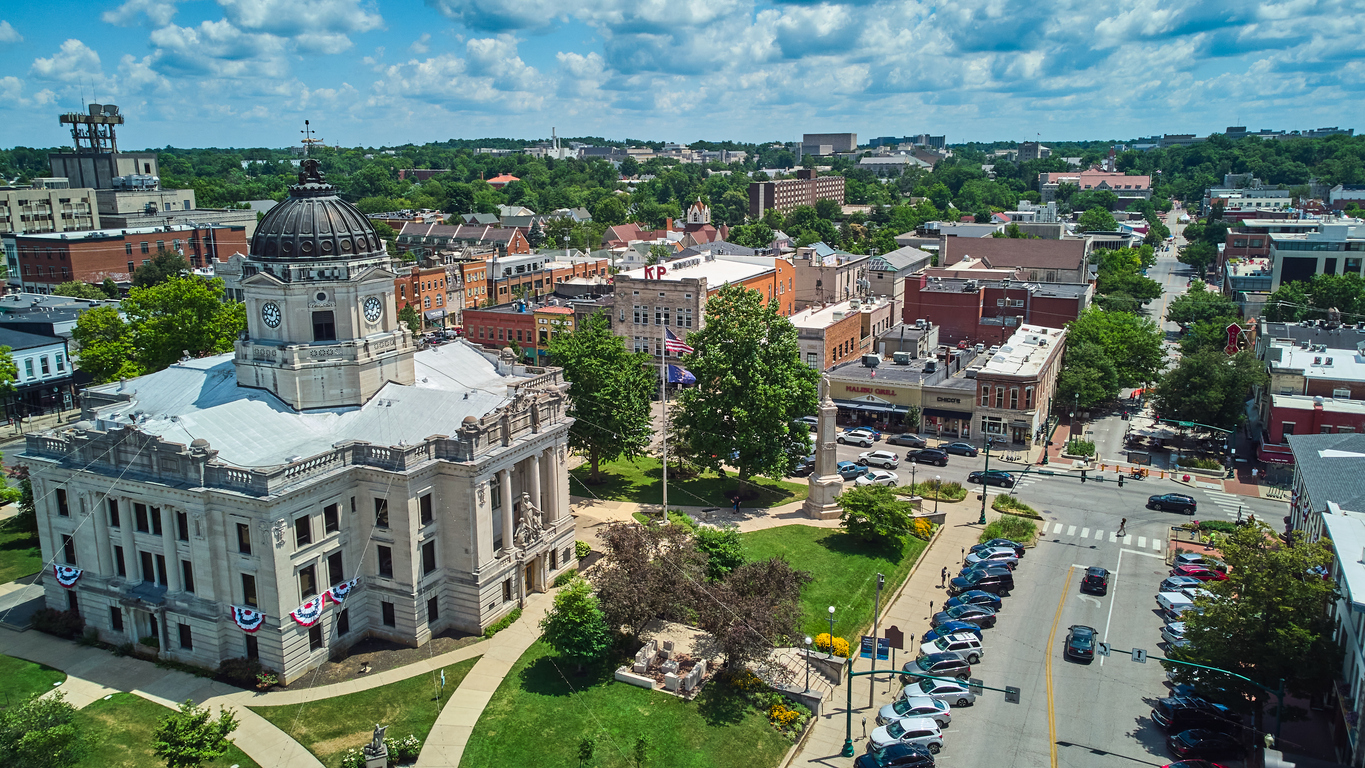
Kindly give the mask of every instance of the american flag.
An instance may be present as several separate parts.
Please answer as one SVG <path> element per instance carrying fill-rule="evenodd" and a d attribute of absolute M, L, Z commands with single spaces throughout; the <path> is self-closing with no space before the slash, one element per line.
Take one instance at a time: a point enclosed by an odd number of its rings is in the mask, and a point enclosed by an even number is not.
<path fill-rule="evenodd" d="M 694 352 L 693 348 L 688 345 L 672 333 L 669 329 L 665 328 L 665 349 L 668 353 L 679 354 L 689 354 Z"/>

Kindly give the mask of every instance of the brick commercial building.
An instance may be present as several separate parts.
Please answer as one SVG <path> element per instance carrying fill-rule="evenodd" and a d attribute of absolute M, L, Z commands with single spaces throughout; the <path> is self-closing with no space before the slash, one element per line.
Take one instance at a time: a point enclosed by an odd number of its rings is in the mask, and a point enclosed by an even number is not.
<path fill-rule="evenodd" d="M 1089 281 L 1088 259 L 1091 247 L 1087 240 L 1080 239 L 1058 240 L 997 238 L 993 237 L 973 238 L 945 237 L 940 242 L 940 268 L 951 268 L 960 263 L 968 261 L 986 268 L 1009 268 L 1019 270 L 1022 279 L 1047 283 L 1084 283 Z"/>
<path fill-rule="evenodd" d="M 794 270 L 795 306 L 802 309 L 812 306 L 846 301 L 851 298 L 867 294 L 858 283 L 867 280 L 869 263 L 872 257 L 839 251 L 822 242 L 818 242 L 809 246 L 798 248 L 793 256 L 792 265 Z"/>
<path fill-rule="evenodd" d="M 662 352 L 665 326 L 681 339 L 703 325 L 707 300 L 727 284 L 738 284 L 760 293 L 765 304 L 776 303 L 778 315 L 789 316 L 794 315 L 793 266 L 783 258 L 707 254 L 620 273 L 615 276 L 612 325 L 614 333 L 627 339 L 627 347 L 659 356 Z"/>
<path fill-rule="evenodd" d="M 801 205 L 813 206 L 819 199 L 832 199 L 842 205 L 845 199 L 845 181 L 843 175 L 817 176 L 812 169 L 798 169 L 796 173 L 796 178 L 770 181 L 756 181 L 751 183 L 749 189 L 749 217 L 755 220 L 761 218 L 766 210 L 772 208 L 784 214 Z"/>
<path fill-rule="evenodd" d="M 608 259 L 583 256 L 565 256 L 562 252 L 543 250 L 537 253 L 521 255 L 499 255 L 488 262 L 487 295 L 500 304 L 514 300 L 518 294 L 526 298 L 537 298 L 553 294 L 557 284 L 573 278 L 600 279 L 605 283 L 609 276 L 610 264 Z"/>
<path fill-rule="evenodd" d="M 801 359 L 814 370 L 824 371 L 862 355 L 862 314 L 854 304 L 855 300 L 801 310 L 789 318 L 798 330 Z"/>
<path fill-rule="evenodd" d="M 1003 343 L 1022 325 L 1062 326 L 1078 317 L 1089 305 L 1093 297 L 1093 284 L 1046 283 L 1009 279 L 941 278 L 926 273 L 907 278 L 902 322 L 912 326 L 921 319 L 939 326 L 940 342 L 951 346 L 963 341 L 990 346 Z"/>
<path fill-rule="evenodd" d="M 400 311 L 409 306 L 416 308 L 423 320 L 423 328 L 444 327 L 449 308 L 447 303 L 450 290 L 446 268 L 442 266 L 426 268 L 413 266 L 408 273 L 399 275 L 395 280 L 396 308 Z"/>
<path fill-rule="evenodd" d="M 1098 168 L 1093 168 L 1083 171 L 1045 172 L 1039 174 L 1038 181 L 1042 203 L 1055 201 L 1060 184 L 1071 184 L 1076 186 L 1079 191 L 1111 191 L 1120 199 L 1120 210 L 1127 206 L 1127 202 L 1138 199 L 1150 199 L 1152 193 L 1150 176 L 1134 175 L 1105 171 Z"/>
<path fill-rule="evenodd" d="M 977 386 L 976 417 L 980 434 L 987 438 L 1005 440 L 1014 445 L 1029 445 L 1044 423 L 1051 408 L 1065 344 L 1066 329 L 1023 325 L 974 373 Z"/>
<path fill-rule="evenodd" d="M 399 252 L 416 252 L 420 254 L 431 254 L 461 246 L 491 246 L 506 254 L 530 254 L 531 248 L 523 233 L 517 229 L 492 226 L 472 225 L 449 225 L 437 223 L 424 223 L 411 222 L 404 224 L 395 240 Z"/>
<path fill-rule="evenodd" d="M 521 359 L 535 359 L 536 327 L 534 307 L 525 302 L 516 302 L 498 306 L 463 310 L 464 337 L 474 343 L 493 350 L 515 346 L 521 350 Z"/>
<path fill-rule="evenodd" d="M 181 252 L 194 268 L 205 268 L 248 249 L 244 227 L 213 225 L 206 226 L 170 225 L 172 226 L 131 229 L 108 229 L 77 233 L 55 233 L 15 236 L 15 247 L 23 290 L 36 293 L 50 293 L 53 287 L 63 282 L 79 281 L 98 285 L 108 278 L 118 282 L 130 281 L 133 270 L 163 250 Z"/>
<path fill-rule="evenodd" d="M 1361 355 L 1365 345 L 1365 330 L 1352 326 L 1327 327 L 1327 323 L 1302 325 L 1262 321 L 1259 326 L 1256 343 L 1256 354 L 1266 367 L 1270 383 L 1253 391 L 1257 415 L 1253 428 L 1260 428 L 1258 458 L 1271 463 L 1289 463 L 1292 459 L 1287 438 L 1291 435 L 1362 431 L 1358 416 L 1365 402 L 1365 367 Z"/>

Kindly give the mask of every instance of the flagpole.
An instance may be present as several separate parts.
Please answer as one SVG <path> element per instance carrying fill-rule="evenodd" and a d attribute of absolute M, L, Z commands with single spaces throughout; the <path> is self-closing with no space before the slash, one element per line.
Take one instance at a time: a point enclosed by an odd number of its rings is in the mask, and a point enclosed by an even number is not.
<path fill-rule="evenodd" d="M 665 327 L 665 336 L 661 339 L 662 345 L 660 356 L 662 424 L 662 491 L 663 519 L 666 524 L 668 517 L 667 472 L 667 433 L 668 425 L 667 402 L 667 374 L 666 370 L 667 336 L 668 331 Z"/>

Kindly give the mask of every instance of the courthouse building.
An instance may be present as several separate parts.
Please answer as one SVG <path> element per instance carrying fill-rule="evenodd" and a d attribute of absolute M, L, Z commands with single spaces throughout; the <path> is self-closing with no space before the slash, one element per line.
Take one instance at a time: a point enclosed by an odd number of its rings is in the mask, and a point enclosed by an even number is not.
<path fill-rule="evenodd" d="M 228 658 L 257 658 L 287 682 L 368 635 L 416 646 L 445 628 L 478 634 L 573 564 L 573 522 L 569 512 L 565 386 L 558 369 L 517 366 L 508 353 L 485 353 L 463 341 L 417 352 L 411 334 L 396 317 L 395 273 L 368 219 L 336 194 L 310 159 L 286 200 L 269 211 L 254 232 L 241 283 L 249 324 L 233 353 L 182 362 L 148 376 L 89 388 L 83 396 L 81 422 L 27 438 L 22 462 L 31 467 L 43 557 L 56 563 L 42 578 L 48 607 L 76 611 L 110 643 L 156 638 L 163 658 L 212 668 Z"/>

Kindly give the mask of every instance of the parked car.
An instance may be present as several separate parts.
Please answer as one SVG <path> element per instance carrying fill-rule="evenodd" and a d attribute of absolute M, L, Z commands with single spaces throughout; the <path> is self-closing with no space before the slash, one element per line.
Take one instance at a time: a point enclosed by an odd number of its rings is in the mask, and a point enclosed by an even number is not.
<path fill-rule="evenodd" d="M 965 576 L 955 577 L 949 581 L 948 591 L 950 595 L 954 595 L 973 590 L 987 591 L 1003 596 L 1007 595 L 1014 587 L 1012 574 L 982 571 L 978 571 Z"/>
<path fill-rule="evenodd" d="M 837 472 L 845 480 L 855 479 L 866 473 L 866 468 L 849 461 L 839 461 L 837 465 Z"/>
<path fill-rule="evenodd" d="M 1013 569 L 1009 563 L 1001 563 L 986 562 L 973 565 L 964 565 L 957 576 L 967 577 L 977 572 L 988 572 L 994 574 L 999 574 L 1012 573 Z"/>
<path fill-rule="evenodd" d="M 894 470 L 899 464 L 899 457 L 896 453 L 889 451 L 879 450 L 877 451 L 865 452 L 860 454 L 857 463 L 861 465 L 876 466 Z"/>
<path fill-rule="evenodd" d="M 1010 472 L 999 470 L 987 470 L 985 471 L 974 471 L 968 474 L 967 479 L 969 483 L 980 483 L 986 485 L 996 485 L 1002 487 L 1010 488 L 1014 487 L 1016 481 L 1014 475 Z"/>
<path fill-rule="evenodd" d="M 957 606 L 937 613 L 931 619 L 931 626 L 936 626 L 947 621 L 963 621 L 979 625 L 983 628 L 989 628 L 995 625 L 997 618 L 995 613 L 992 609 L 982 606 Z"/>
<path fill-rule="evenodd" d="M 921 449 L 908 451 L 906 454 L 906 460 L 921 464 L 928 464 L 942 467 L 946 467 L 948 462 L 948 455 L 945 451 L 934 448 L 925 448 Z"/>
<path fill-rule="evenodd" d="M 1181 552 L 1174 557 L 1173 565 L 1193 565 L 1205 567 L 1215 570 L 1226 571 L 1227 567 L 1225 563 L 1218 559 L 1201 554 L 1192 552 Z"/>
<path fill-rule="evenodd" d="M 945 609 L 958 605 L 983 605 L 999 611 L 1002 606 L 1002 601 L 999 596 L 986 592 L 973 590 L 951 597 L 945 604 Z"/>
<path fill-rule="evenodd" d="M 886 439 L 887 444 L 892 445 L 904 446 L 914 448 L 922 448 L 927 447 L 927 442 L 924 438 L 912 433 L 905 433 L 891 436 Z"/>
<path fill-rule="evenodd" d="M 912 674 L 905 673 L 915 673 L 937 677 L 965 680 L 969 679 L 971 675 L 971 665 L 961 656 L 955 653 L 945 652 L 938 652 L 933 654 L 919 656 L 916 660 L 905 662 L 903 666 L 903 673 L 898 677 L 903 685 L 907 685 L 918 679 Z"/>
<path fill-rule="evenodd" d="M 947 453 L 971 457 L 976 457 L 980 451 L 976 447 L 964 442 L 954 442 L 939 447 Z"/>
<path fill-rule="evenodd" d="M 854 763 L 854 768 L 935 768 L 934 756 L 923 746 L 916 744 L 893 743 L 882 749 L 869 749 L 867 753 L 859 756 Z"/>
<path fill-rule="evenodd" d="M 1185 566 L 1177 566 L 1172 569 L 1172 576 L 1185 576 L 1197 579 L 1202 582 L 1209 581 L 1220 581 L 1227 580 L 1228 577 L 1226 573 L 1201 566 L 1183 565 Z"/>
<path fill-rule="evenodd" d="M 881 708 L 876 718 L 876 724 L 880 726 L 896 720 L 908 717 L 920 717 L 933 719 L 941 728 L 951 724 L 951 712 L 949 706 L 942 701 L 922 696 L 903 696 Z"/>
<path fill-rule="evenodd" d="M 806 477 L 813 473 L 815 468 L 816 456 L 813 454 L 802 459 L 795 468 L 792 473 L 792 477 Z"/>
<path fill-rule="evenodd" d="M 1169 733 L 1178 733 L 1194 728 L 1198 728 L 1223 732 L 1234 730 L 1240 727 L 1240 722 L 1227 707 L 1210 701 L 1200 696 L 1173 696 L 1159 698 L 1153 708 L 1151 714 L 1153 721 Z"/>
<path fill-rule="evenodd" d="M 1184 640 L 1185 630 L 1185 622 L 1173 622 L 1164 626 L 1161 633 L 1162 637 L 1166 642 L 1174 644 Z"/>
<path fill-rule="evenodd" d="M 1174 735 L 1168 738 L 1167 745 L 1173 755 L 1179 758 L 1238 759 L 1244 754 L 1245 750 L 1240 741 L 1232 736 L 1205 729 L 1190 729 Z"/>
<path fill-rule="evenodd" d="M 943 637 L 947 637 L 957 634 L 969 634 L 974 636 L 979 640 L 982 636 L 982 631 L 980 627 L 974 624 L 958 621 L 949 621 L 927 631 L 921 638 L 921 643 L 927 643 Z"/>
<path fill-rule="evenodd" d="M 1013 547 L 998 547 L 969 553 L 965 559 L 965 563 L 971 567 L 983 562 L 1003 564 L 1012 568 L 1018 564 L 1018 557 Z"/>
<path fill-rule="evenodd" d="M 812 431 L 816 431 L 818 427 L 818 416 L 804 416 L 797 419 L 798 422 L 807 426 Z"/>
<path fill-rule="evenodd" d="M 1148 497 L 1147 507 L 1162 511 L 1172 511 L 1192 515 L 1196 514 L 1197 503 L 1194 498 L 1185 494 L 1169 493 Z"/>
<path fill-rule="evenodd" d="M 1007 546 L 1014 548 L 1018 557 L 1022 558 L 1026 552 L 1023 544 L 1008 539 L 1000 538 L 995 538 L 983 543 L 980 543 L 972 546 L 969 551 L 979 551 L 980 549 Z"/>
<path fill-rule="evenodd" d="M 856 478 L 855 484 L 860 486 L 871 485 L 897 486 L 899 478 L 897 474 L 888 470 L 874 469 L 868 469 L 866 473 Z"/>
<path fill-rule="evenodd" d="M 1081 591 L 1101 595 L 1106 595 L 1109 583 L 1109 573 L 1106 569 L 1099 567 L 1088 567 L 1083 578 L 1080 587 Z"/>
<path fill-rule="evenodd" d="M 946 702 L 951 706 L 960 707 L 968 706 L 974 703 L 975 696 L 966 685 L 961 683 L 927 679 L 921 679 L 918 686 L 907 686 L 906 691 L 912 691 L 918 687 L 918 694 Z"/>
<path fill-rule="evenodd" d="M 871 433 L 860 430 L 849 430 L 837 436 L 836 439 L 837 443 L 857 445 L 864 447 L 871 447 L 877 439 Z"/>
<path fill-rule="evenodd" d="M 1093 661 L 1095 650 L 1096 632 L 1094 628 L 1084 625 L 1072 625 L 1068 631 L 1064 648 L 1064 657 L 1087 662 Z"/>
<path fill-rule="evenodd" d="M 921 645 L 920 652 L 925 656 L 941 653 L 955 653 L 969 664 L 975 664 L 979 662 L 984 653 L 983 645 L 980 637 L 965 632 L 938 638 L 931 642 L 926 642 Z"/>
<path fill-rule="evenodd" d="M 936 722 L 928 718 L 904 718 L 874 729 L 869 738 L 868 749 L 885 747 L 893 743 L 917 744 L 926 748 L 931 754 L 936 754 L 942 749 L 943 743 L 942 733 Z"/>
<path fill-rule="evenodd" d="M 1185 576 L 1171 576 L 1164 580 L 1159 587 L 1159 592 L 1182 592 L 1187 588 L 1200 586 L 1204 583 L 1200 580 Z"/>

